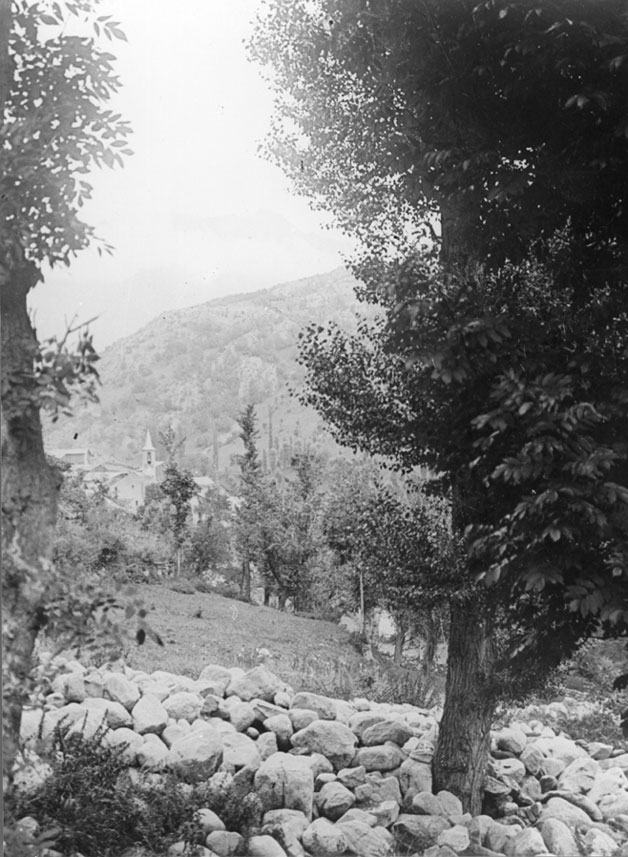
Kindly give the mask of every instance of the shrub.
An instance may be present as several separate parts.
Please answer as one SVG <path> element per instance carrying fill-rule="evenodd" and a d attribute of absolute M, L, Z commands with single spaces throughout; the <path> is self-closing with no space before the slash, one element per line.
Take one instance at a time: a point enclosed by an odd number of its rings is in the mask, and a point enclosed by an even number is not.
<path fill-rule="evenodd" d="M 196 585 L 186 578 L 175 578 L 168 583 L 168 587 L 173 591 L 184 594 L 194 594 L 196 591 Z"/>

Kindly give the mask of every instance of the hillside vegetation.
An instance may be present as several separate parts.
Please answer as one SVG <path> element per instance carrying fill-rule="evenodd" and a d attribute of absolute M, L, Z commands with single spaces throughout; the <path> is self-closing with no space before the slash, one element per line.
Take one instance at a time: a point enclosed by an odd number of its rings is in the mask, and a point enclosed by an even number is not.
<path fill-rule="evenodd" d="M 102 382 L 99 404 L 77 408 L 74 417 L 46 426 L 46 443 L 49 448 L 84 446 L 134 464 L 148 426 L 155 441 L 168 423 L 186 437 L 185 462 L 198 473 L 205 474 L 230 469 L 232 455 L 240 453 L 236 418 L 246 404 L 255 404 L 261 432 L 260 449 L 264 457 L 279 457 L 307 445 L 320 450 L 336 448 L 317 416 L 288 394 L 290 388 L 299 389 L 303 373 L 296 362 L 298 334 L 309 323 L 323 324 L 332 319 L 346 329 L 354 325 L 358 303 L 353 291 L 355 281 L 343 268 L 331 272 L 252 293 L 221 298 L 186 309 L 162 313 L 132 336 L 119 340 L 104 351 L 98 366 Z"/>

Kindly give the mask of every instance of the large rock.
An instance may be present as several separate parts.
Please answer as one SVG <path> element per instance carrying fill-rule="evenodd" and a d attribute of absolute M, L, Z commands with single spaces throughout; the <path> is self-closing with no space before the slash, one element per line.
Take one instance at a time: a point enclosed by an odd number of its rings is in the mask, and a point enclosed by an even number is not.
<path fill-rule="evenodd" d="M 284 688 L 285 684 L 274 674 L 265 667 L 260 665 L 247 672 L 242 676 L 231 681 L 226 690 L 226 695 L 236 695 L 243 701 L 247 702 L 258 697 L 269 702 L 273 700 L 275 693 Z"/>
<path fill-rule="evenodd" d="M 105 675 L 103 683 L 103 690 L 105 697 L 121 704 L 128 710 L 131 711 L 140 698 L 140 690 L 137 684 L 129 679 L 121 673 L 109 673 Z"/>
<path fill-rule="evenodd" d="M 218 855 L 218 857 L 231 857 L 242 852 L 243 840 L 242 835 L 236 832 L 221 830 L 214 830 L 206 836 L 205 844 L 212 854 Z"/>
<path fill-rule="evenodd" d="M 398 772 L 398 776 L 402 794 L 405 797 L 408 793 L 410 801 L 415 794 L 425 791 L 431 792 L 432 788 L 432 770 L 431 765 L 411 759 L 403 761 Z"/>
<path fill-rule="evenodd" d="M 543 764 L 545 757 L 541 749 L 536 744 L 532 743 L 525 746 L 520 755 L 520 761 L 524 763 L 526 769 L 530 774 L 535 775 L 539 774 L 543 769 Z"/>
<path fill-rule="evenodd" d="M 223 752 L 223 756 L 222 765 L 223 769 L 234 772 L 242 768 L 246 768 L 255 771 L 260 767 L 262 760 L 256 742 L 244 734 L 238 733 L 222 734 Z"/>
<path fill-rule="evenodd" d="M 139 734 L 154 733 L 160 734 L 168 724 L 169 720 L 168 714 L 158 699 L 150 694 L 144 694 L 134 706 L 131 712 L 133 720 L 133 727 Z"/>
<path fill-rule="evenodd" d="M 277 737 L 278 744 L 284 749 L 289 748 L 290 744 L 290 740 L 294 732 L 293 724 L 291 718 L 285 713 L 270 716 L 264 722 L 264 727 L 270 731 L 274 732 Z M 307 722 L 313 722 L 311 720 Z"/>
<path fill-rule="evenodd" d="M 333 824 L 328 820 L 324 818 L 319 818 L 312 822 L 304 832 L 302 841 L 304 846 L 312 855 L 324 857 L 332 857 L 335 855 L 343 854 L 347 848 L 347 840 L 341 827 Z"/>
<path fill-rule="evenodd" d="M 121 704 L 112 700 L 100 698 L 93 698 L 89 697 L 82 702 L 83 707 L 89 710 L 99 711 L 103 714 L 107 724 L 112 729 L 117 729 L 121 727 L 131 727 L 133 723 L 133 718 L 129 711 Z"/>
<path fill-rule="evenodd" d="M 548 819 L 557 819 L 565 823 L 568 827 L 573 828 L 579 825 L 589 827 L 593 823 L 587 812 L 561 797 L 551 797 L 542 808 L 538 821 L 541 826 Z"/>
<path fill-rule="evenodd" d="M 352 716 L 348 724 L 351 729 L 358 737 L 361 740 L 365 731 L 376 724 L 387 720 L 386 715 L 380 712 L 367 710 L 361 711 Z"/>
<path fill-rule="evenodd" d="M 191 731 L 173 743 L 168 752 L 167 765 L 183 779 L 188 782 L 199 782 L 209 778 L 216 772 L 222 761 L 223 753 L 223 743 L 221 734 L 212 729 Z"/>
<path fill-rule="evenodd" d="M 138 750 L 143 744 L 143 738 L 140 734 L 129 728 L 125 727 L 115 729 L 111 729 L 104 737 L 102 742 L 105 746 L 118 747 L 124 747 L 122 757 L 132 765 L 136 763 Z"/>
<path fill-rule="evenodd" d="M 599 771 L 599 763 L 587 756 L 576 759 L 570 763 L 558 779 L 558 788 L 577 793 L 584 793 L 589 792 L 594 784 L 596 776 Z"/>
<path fill-rule="evenodd" d="M 526 746 L 527 742 L 527 736 L 523 730 L 512 727 L 505 727 L 493 735 L 497 749 L 518 756 L 522 753 Z"/>
<path fill-rule="evenodd" d="M 337 704 L 333 699 L 314 693 L 302 691 L 295 694 L 291 702 L 290 709 L 305 709 L 315 711 L 321 720 L 335 720 L 337 716 Z"/>
<path fill-rule="evenodd" d="M 464 851 L 470 846 L 470 837 L 468 828 L 461 824 L 457 824 L 453 827 L 445 830 L 437 837 L 437 844 L 442 847 L 449 847 L 456 853 Z"/>
<path fill-rule="evenodd" d="M 604 796 L 615 794 L 624 790 L 628 789 L 628 779 L 620 767 L 614 767 L 607 770 L 599 771 L 596 775 L 591 789 L 588 794 L 589 798 L 597 804 Z"/>
<path fill-rule="evenodd" d="M 541 834 L 548 851 L 552 852 L 557 857 L 573 857 L 579 853 L 579 849 L 573 833 L 565 823 L 555 818 L 549 818 L 544 821 L 541 827 Z"/>
<path fill-rule="evenodd" d="M 508 840 L 504 852 L 507 857 L 535 857 L 535 855 L 546 855 L 547 852 L 546 845 L 540 832 L 535 827 L 530 827 L 523 830 Z"/>
<path fill-rule="evenodd" d="M 312 814 L 314 791 L 314 778 L 310 762 L 307 758 L 279 752 L 271 756 L 263 762 L 255 774 L 254 785 L 265 811 L 284 808 L 297 810 L 303 813 L 310 819 Z"/>
<path fill-rule="evenodd" d="M 191 723 L 199 717 L 203 706 L 203 698 L 198 694 L 184 691 L 180 691 L 169 696 L 163 700 L 162 704 L 169 717 L 178 720 L 182 719 Z"/>
<path fill-rule="evenodd" d="M 364 746 L 383 745 L 390 741 L 399 746 L 403 746 L 413 734 L 411 729 L 405 724 L 394 720 L 385 720 L 374 724 L 365 729 L 361 739 Z"/>
<path fill-rule="evenodd" d="M 592 828 L 587 831 L 583 837 L 582 842 L 584 853 L 588 855 L 595 855 L 595 857 L 612 857 L 617 854 L 618 844 L 609 834 L 602 830 L 596 828 Z"/>
<path fill-rule="evenodd" d="M 161 771 L 165 768 L 168 757 L 168 747 L 158 736 L 153 733 L 148 733 L 145 737 L 140 747 L 137 748 L 136 755 L 137 762 L 141 768 L 147 771 Z"/>
<path fill-rule="evenodd" d="M 364 857 L 390 857 L 392 851 L 393 837 L 384 827 L 375 827 L 362 821 L 349 819 L 345 821 L 341 819 L 336 825 L 337 829 L 341 830 L 346 840 L 351 853 Z"/>
<path fill-rule="evenodd" d="M 360 807 L 369 809 L 380 805 L 382 802 L 392 800 L 401 804 L 402 797 L 398 779 L 394 776 L 383 777 L 379 771 L 366 774 L 364 783 L 355 787 L 354 792 L 358 803 Z"/>
<path fill-rule="evenodd" d="M 355 758 L 355 764 L 363 766 L 367 772 L 374 771 L 389 771 L 397 768 L 405 761 L 405 757 L 398 746 L 392 742 L 382 745 L 377 745 L 359 748 Z"/>
<path fill-rule="evenodd" d="M 628 792 L 624 791 L 613 794 L 609 794 L 604 796 L 599 800 L 598 805 L 604 820 L 612 819 L 619 815 L 628 815 Z"/>
<path fill-rule="evenodd" d="M 205 667 L 199 675 L 198 682 L 203 682 L 208 692 L 212 692 L 219 696 L 224 696 L 226 690 L 233 678 L 232 674 L 230 670 L 222 666 L 212 664 Z M 213 684 L 213 690 L 209 689 Z"/>
<path fill-rule="evenodd" d="M 349 727 L 344 724 L 334 721 L 318 720 L 313 722 L 304 729 L 294 733 L 291 739 L 292 745 L 296 748 L 305 748 L 312 753 L 320 753 L 327 757 L 336 771 L 349 766 L 354 758 L 357 739 Z"/>
<path fill-rule="evenodd" d="M 316 802 L 319 814 L 333 821 L 337 821 L 346 811 L 353 807 L 356 801 L 355 795 L 348 789 L 339 782 L 329 782 L 324 784 L 317 796 Z"/>
<path fill-rule="evenodd" d="M 508 842 L 519 834 L 523 828 L 521 825 L 509 824 L 505 824 L 492 819 L 488 819 L 484 840 L 485 846 L 494 851 L 500 853 L 505 853 Z"/>
<path fill-rule="evenodd" d="M 241 701 L 229 707 L 229 717 L 230 721 L 238 732 L 244 732 L 256 721 L 256 714 L 251 705 L 247 702 Z"/>
<path fill-rule="evenodd" d="M 301 841 L 303 834 L 310 822 L 304 813 L 290 809 L 279 809 L 266 812 L 263 817 L 262 833 L 273 836 L 281 845 L 288 857 L 303 857 L 304 851 Z"/>
<path fill-rule="evenodd" d="M 559 759 L 567 766 L 577 758 L 581 758 L 587 755 L 586 751 L 580 746 L 570 739 L 563 736 L 539 737 L 535 742 L 535 744 L 545 757 Z M 558 776 L 553 771 L 551 775 Z M 547 769 L 545 773 L 551 773 Z"/>
<path fill-rule="evenodd" d="M 248 857 L 286 857 L 286 853 L 279 843 L 273 837 L 264 834 L 252 836 L 249 840 L 246 853 Z"/>
<path fill-rule="evenodd" d="M 436 844 L 440 834 L 451 826 L 450 822 L 441 816 L 436 816 L 401 814 L 392 828 L 395 840 L 403 850 L 422 852 Z"/>

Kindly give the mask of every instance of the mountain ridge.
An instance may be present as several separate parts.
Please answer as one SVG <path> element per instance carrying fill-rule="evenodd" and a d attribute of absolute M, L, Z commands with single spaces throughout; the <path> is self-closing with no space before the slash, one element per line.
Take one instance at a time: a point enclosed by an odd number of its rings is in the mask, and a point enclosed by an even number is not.
<path fill-rule="evenodd" d="M 334 455 L 339 451 L 317 415 L 288 394 L 289 387 L 299 389 L 303 382 L 303 370 L 296 362 L 299 331 L 309 324 L 333 321 L 345 328 L 354 328 L 360 306 L 353 290 L 357 282 L 344 268 L 249 292 L 222 296 L 185 308 L 161 312 L 134 333 L 110 344 L 102 353 L 99 368 L 102 384 L 99 404 L 78 405 L 73 416 L 45 426 L 46 448 L 90 447 L 95 452 L 135 463 L 148 427 L 155 441 L 169 423 L 180 436 L 185 436 L 184 462 L 200 475 L 234 471 L 234 456 L 241 452 L 236 417 L 249 402 L 256 406 L 260 433 L 259 448 L 265 467 L 271 469 L 300 449 L 311 448 Z"/>

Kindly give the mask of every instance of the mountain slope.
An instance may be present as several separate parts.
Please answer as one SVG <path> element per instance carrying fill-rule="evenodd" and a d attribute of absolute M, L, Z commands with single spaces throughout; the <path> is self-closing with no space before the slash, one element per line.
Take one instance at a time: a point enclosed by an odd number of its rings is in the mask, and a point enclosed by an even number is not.
<path fill-rule="evenodd" d="M 117 342 L 104 351 L 99 367 L 102 383 L 99 405 L 79 406 L 73 417 L 45 427 L 47 448 L 79 446 L 135 464 L 148 426 L 156 443 L 160 433 L 170 422 L 179 435 L 186 436 L 185 455 L 188 465 L 201 474 L 233 471 L 233 455 L 241 453 L 236 417 L 249 402 L 256 405 L 260 435 L 259 449 L 269 467 L 304 445 L 333 450 L 333 440 L 322 431 L 318 416 L 289 395 L 288 389 L 301 387 L 303 374 L 296 361 L 298 332 L 310 322 L 323 323 L 332 319 L 344 327 L 353 327 L 359 306 L 352 289 L 355 281 L 344 269 L 251 293 L 220 298 L 200 305 L 160 315 L 136 333 Z"/>

